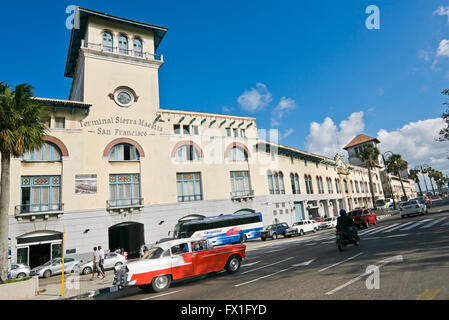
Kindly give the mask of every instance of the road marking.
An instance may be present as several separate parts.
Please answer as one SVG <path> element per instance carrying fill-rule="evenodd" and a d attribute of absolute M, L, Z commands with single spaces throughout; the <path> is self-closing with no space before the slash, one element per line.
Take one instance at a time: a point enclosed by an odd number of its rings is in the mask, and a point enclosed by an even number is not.
<path fill-rule="evenodd" d="M 321 272 L 329 269 L 340 264 L 353 259 L 354 258 L 364 253 L 362 252 L 361 252 L 357 254 L 344 260 L 327 267 L 320 270 L 317 272 Z"/>
<path fill-rule="evenodd" d="M 399 234 L 399 235 L 383 236 L 372 237 L 364 238 L 364 240 L 381 239 L 390 238 L 399 237 L 403 237 L 409 235 L 407 234 Z"/>
<path fill-rule="evenodd" d="M 361 235 L 365 235 L 371 233 L 376 233 L 389 227 L 387 226 L 382 226 L 384 227 L 379 227 L 366 231 L 360 233 L 359 236 Z"/>
<path fill-rule="evenodd" d="M 441 226 L 449 226 L 449 222 L 446 223 Z"/>
<path fill-rule="evenodd" d="M 424 223 L 433 220 L 431 219 L 425 219 L 420 221 L 419 221 L 403 229 L 401 227 L 400 231 L 402 231 L 409 230 L 418 226 Z"/>
<path fill-rule="evenodd" d="M 265 253 L 269 253 L 281 251 L 286 249 L 287 248 L 283 248 L 279 249 L 268 251 Z"/>
<path fill-rule="evenodd" d="M 435 297 L 440 291 L 440 289 L 435 290 L 427 289 L 420 295 L 419 295 L 417 299 L 415 300 L 433 300 Z"/>
<path fill-rule="evenodd" d="M 428 224 L 421 227 L 420 229 L 429 228 L 438 223 L 446 219 L 448 217 L 444 217 L 439 219 L 438 219 Z"/>
<path fill-rule="evenodd" d="M 414 223 L 414 221 L 410 221 L 406 223 L 400 224 L 397 226 L 393 228 L 386 231 L 384 232 L 387 233 L 388 233 L 394 230 L 404 227 L 413 223 Z"/>
<path fill-rule="evenodd" d="M 306 266 L 313 262 L 316 259 L 312 259 L 305 262 L 300 263 L 292 265 L 292 266 L 278 271 L 252 280 L 242 283 L 233 286 L 237 287 L 251 283 L 268 277 L 272 276 L 299 266 Z"/>
<path fill-rule="evenodd" d="M 272 264 L 267 265 L 254 269 L 246 271 L 240 274 L 245 274 L 251 272 L 261 269 L 271 266 L 281 263 L 288 260 L 293 259 L 293 257 L 289 257 L 289 258 L 282 260 Z"/>
<path fill-rule="evenodd" d="M 245 267 L 254 265 L 262 261 L 255 261 L 257 262 L 253 262 L 248 264 L 242 264 L 242 267 Z"/>
<path fill-rule="evenodd" d="M 390 225 L 383 228 L 384 229 L 379 229 L 376 231 L 370 234 L 370 235 L 374 234 L 378 232 L 384 232 L 389 229 L 398 225 L 399 223 L 391 225 Z"/>
<path fill-rule="evenodd" d="M 184 290 L 185 289 L 180 289 L 182 290 L 179 290 L 167 293 L 162 294 L 155 296 L 150 297 L 142 299 L 139 300 L 147 300 L 157 298 L 159 297 L 168 295 L 176 293 Z"/>
<path fill-rule="evenodd" d="M 341 290 L 342 289 L 361 279 L 366 276 L 370 275 L 372 273 L 368 272 L 365 272 L 357 277 L 334 289 L 324 294 L 326 295 L 330 295 Z M 376 266 L 379 268 L 379 269 L 385 265 L 391 263 L 400 262 L 404 261 L 402 255 L 397 255 L 380 261 L 380 264 Z"/>

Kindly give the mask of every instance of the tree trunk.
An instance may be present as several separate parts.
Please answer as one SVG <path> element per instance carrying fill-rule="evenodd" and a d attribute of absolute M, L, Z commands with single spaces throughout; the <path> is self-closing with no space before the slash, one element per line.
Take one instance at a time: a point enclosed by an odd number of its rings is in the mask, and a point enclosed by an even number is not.
<path fill-rule="evenodd" d="M 420 194 L 421 195 L 423 195 L 419 180 L 417 182 L 419 188 Z"/>
<path fill-rule="evenodd" d="M 433 195 L 434 196 L 435 196 L 435 192 L 432 180 L 432 176 L 428 174 L 432 189 Z"/>
<path fill-rule="evenodd" d="M 399 170 L 397 173 L 400 181 L 404 197 L 406 198 L 404 199 L 408 199 L 406 193 L 403 183 Z"/>
<path fill-rule="evenodd" d="M 9 227 L 8 222 L 9 205 L 10 197 L 10 156 L 5 156 L 3 153 L 1 156 L 1 172 L 0 207 L 0 282 L 7 280 L 8 268 L 8 256 L 9 250 L 8 231 Z"/>
<path fill-rule="evenodd" d="M 368 162 L 367 164 L 369 179 L 370 187 L 372 202 L 375 211 L 376 209 L 377 211 L 377 206 L 376 206 L 374 190 L 372 182 L 372 180 L 371 168 Z"/>

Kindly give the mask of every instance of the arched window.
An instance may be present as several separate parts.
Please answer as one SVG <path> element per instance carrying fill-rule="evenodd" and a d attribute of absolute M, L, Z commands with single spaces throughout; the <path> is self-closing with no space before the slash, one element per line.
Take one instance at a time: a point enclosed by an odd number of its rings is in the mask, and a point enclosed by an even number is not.
<path fill-rule="evenodd" d="M 41 148 L 37 150 L 27 151 L 29 152 L 24 153 L 23 158 L 23 160 L 28 161 L 61 161 L 62 157 L 61 154 L 61 150 L 54 144 L 49 142 L 45 142 Z"/>
<path fill-rule="evenodd" d="M 103 50 L 107 52 L 113 52 L 113 37 L 111 33 L 109 32 L 103 32 L 102 39 Z"/>
<path fill-rule="evenodd" d="M 142 41 L 138 38 L 134 38 L 133 41 L 133 55 L 138 57 L 142 57 L 143 56 L 142 45 Z"/>
<path fill-rule="evenodd" d="M 128 54 L 128 38 L 124 35 L 120 35 L 118 38 L 118 43 L 119 53 L 124 54 Z"/>
<path fill-rule="evenodd" d="M 109 153 L 109 161 L 136 161 L 140 159 L 140 156 L 138 151 L 135 145 L 133 145 L 126 143 L 121 143 L 123 144 L 118 144 L 111 148 L 110 152 Z"/>
<path fill-rule="evenodd" d="M 299 194 L 300 194 L 300 191 L 299 178 L 298 174 L 295 174 L 294 180 L 296 189 L 296 193 Z"/>
<path fill-rule="evenodd" d="M 291 186 L 292 190 L 292 194 L 296 194 L 297 192 L 296 193 L 295 177 L 293 173 L 290 174 Z"/>
<path fill-rule="evenodd" d="M 283 173 L 281 172 L 280 171 L 278 175 L 279 179 L 279 193 L 281 194 L 285 194 L 285 190 L 284 181 Z"/>
<path fill-rule="evenodd" d="M 247 155 L 244 149 L 243 148 L 234 146 L 230 151 L 229 154 L 229 160 L 234 161 L 247 161 L 248 159 Z"/>
<path fill-rule="evenodd" d="M 279 176 L 277 172 L 274 172 L 274 181 L 275 193 L 278 194 L 279 194 Z"/>
<path fill-rule="evenodd" d="M 321 189 L 320 180 L 320 179 L 317 175 L 316 180 L 318 191 L 319 195 L 320 194 L 322 193 Z"/>
<path fill-rule="evenodd" d="M 179 162 L 195 161 L 199 161 L 200 157 L 199 153 L 193 145 L 181 145 L 176 151 L 175 156 L 175 160 Z"/>
<path fill-rule="evenodd" d="M 274 189 L 273 176 L 270 170 L 269 172 L 268 170 L 267 175 L 268 180 L 269 192 L 270 194 L 274 194 Z"/>

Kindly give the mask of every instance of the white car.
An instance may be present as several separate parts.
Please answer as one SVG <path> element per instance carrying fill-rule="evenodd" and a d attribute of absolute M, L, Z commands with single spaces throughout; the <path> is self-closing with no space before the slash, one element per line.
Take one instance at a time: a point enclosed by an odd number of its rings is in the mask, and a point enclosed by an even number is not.
<path fill-rule="evenodd" d="M 286 230 L 286 237 L 289 237 L 293 235 L 303 235 L 308 232 L 315 232 L 319 229 L 318 225 L 315 221 L 311 220 L 304 220 L 293 223 L 292 227 Z"/>
<path fill-rule="evenodd" d="M 42 265 L 34 268 L 30 271 L 30 275 L 33 276 L 37 275 L 41 277 L 47 278 L 54 275 L 62 274 L 62 258 L 55 258 Z M 80 261 L 72 258 L 64 258 L 64 273 L 78 273 Z"/>
<path fill-rule="evenodd" d="M 113 252 L 109 253 L 105 253 L 104 265 L 104 269 L 106 270 L 113 269 L 118 266 L 125 265 L 127 262 L 127 258 L 123 255 Z M 89 261 L 81 266 L 80 269 L 83 275 L 84 274 L 88 274 L 92 273 L 93 269 L 93 261 Z"/>
<path fill-rule="evenodd" d="M 325 219 L 323 220 L 325 221 L 321 222 L 320 227 L 322 229 L 335 228 L 337 224 L 337 217 L 330 217 Z"/>
<path fill-rule="evenodd" d="M 409 216 L 413 214 L 417 214 L 421 215 L 429 213 L 428 212 L 427 207 L 423 204 L 421 203 L 417 200 L 411 200 L 401 203 L 400 207 L 400 211 L 401 217 L 402 218 Z"/>

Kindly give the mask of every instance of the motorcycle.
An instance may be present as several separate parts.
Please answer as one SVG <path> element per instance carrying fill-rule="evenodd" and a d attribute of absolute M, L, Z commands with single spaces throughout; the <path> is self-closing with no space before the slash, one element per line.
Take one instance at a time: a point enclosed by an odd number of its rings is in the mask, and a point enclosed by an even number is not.
<path fill-rule="evenodd" d="M 337 231 L 336 234 L 336 243 L 339 251 L 344 251 L 344 248 L 349 244 L 353 244 L 358 247 L 360 243 L 360 239 L 357 232 L 356 231 L 355 237 L 352 235 L 344 231 Z"/>

